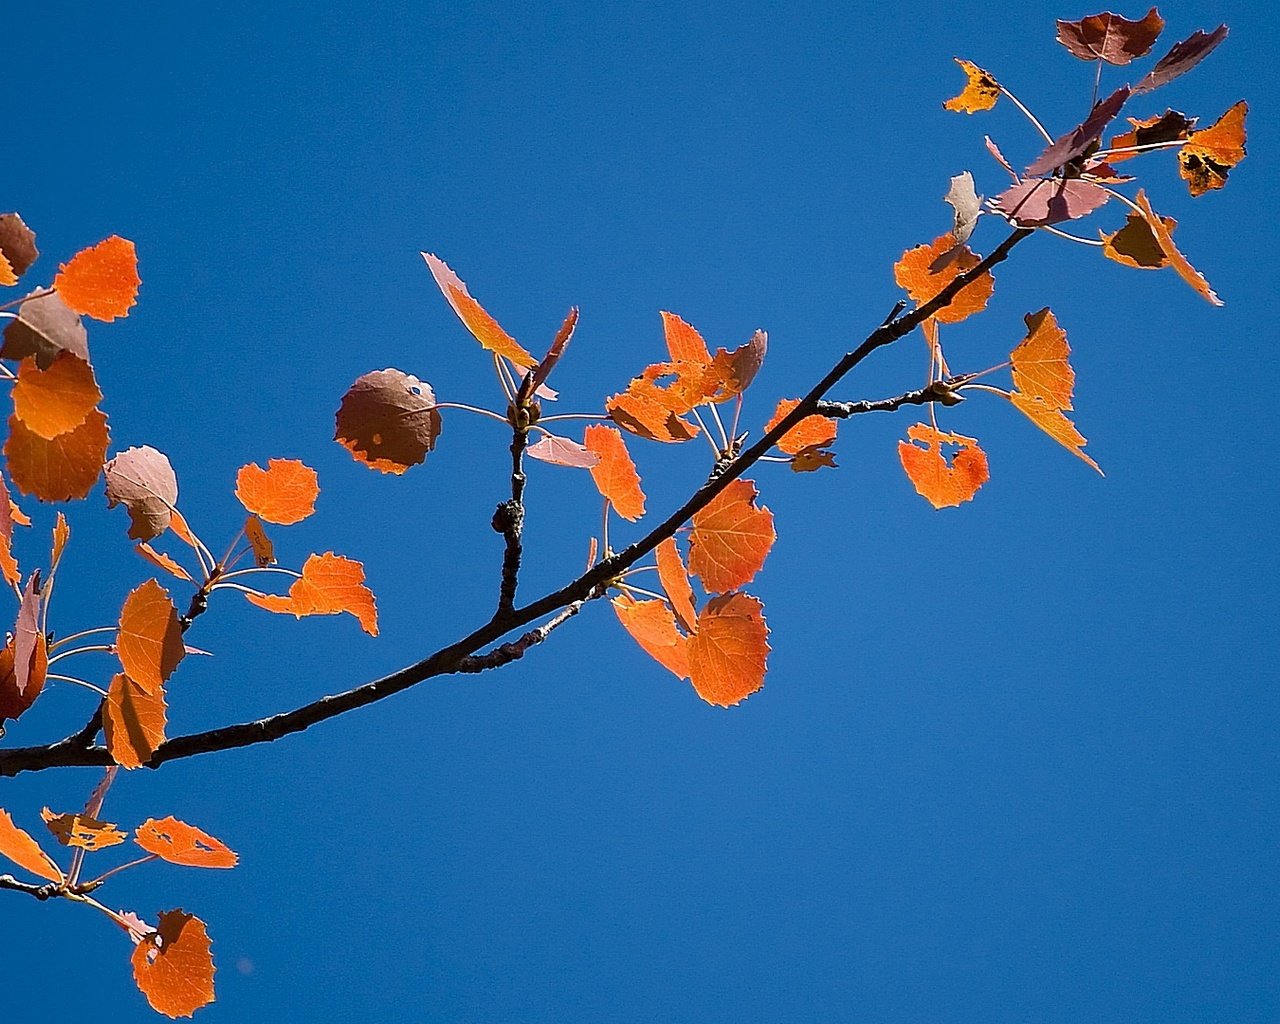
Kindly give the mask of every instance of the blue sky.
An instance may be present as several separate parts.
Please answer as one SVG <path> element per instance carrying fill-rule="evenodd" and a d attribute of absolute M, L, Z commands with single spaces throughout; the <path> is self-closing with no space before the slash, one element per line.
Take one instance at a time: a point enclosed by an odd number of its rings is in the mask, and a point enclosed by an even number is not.
<path fill-rule="evenodd" d="M 736 710 L 710 709 L 637 650 L 601 603 L 502 673 L 438 681 L 297 738 L 122 778 L 107 809 L 123 825 L 168 812 L 207 828 L 243 855 L 228 874 L 155 866 L 117 879 L 104 896 L 147 915 L 178 905 L 210 922 L 220 995 L 202 1021 L 1139 1021 L 1273 1021 L 1280 1012 L 1276 843 L 1279 832 L 1275 428 L 1266 358 L 1274 336 L 1275 12 L 1260 3 L 1165 6 L 1169 41 L 1226 20 L 1232 35 L 1208 63 L 1152 100 L 1211 118 L 1249 98 L 1249 154 L 1224 191 L 1191 201 L 1170 160 L 1150 162 L 1147 191 L 1228 305 L 1214 310 L 1169 272 L 1141 274 L 1051 237 L 1031 239 L 1000 272 L 991 310 L 948 334 L 952 366 L 977 370 L 1005 357 L 1027 312 L 1051 305 L 1075 348 L 1076 419 L 1107 476 L 1101 479 L 994 398 L 945 412 L 944 427 L 981 438 L 993 477 L 972 505 L 936 513 L 905 482 L 895 452 L 912 416 L 861 417 L 841 430 L 838 472 L 798 477 L 768 465 L 752 475 L 777 518 L 779 542 L 756 584 L 774 635 L 767 687 Z M 1087 12 L 1034 4 L 861 5 L 339 4 L 49 4 L 6 12 L 11 129 L 5 201 L 38 230 L 45 278 L 78 248 L 116 232 L 137 242 L 145 285 L 131 317 L 90 331 L 116 449 L 151 443 L 174 461 L 186 515 L 212 541 L 236 529 L 235 468 L 285 455 L 316 466 L 323 490 L 317 516 L 277 538 L 284 560 L 333 549 L 365 561 L 384 632 L 371 641 L 349 617 L 292 622 L 222 596 L 191 637 L 216 657 L 185 665 L 170 687 L 173 730 L 185 732 L 290 707 L 401 666 L 461 635 L 491 612 L 501 548 L 488 520 L 505 487 L 506 440 L 496 423 L 449 415 L 438 451 L 402 479 L 370 474 L 330 440 L 338 397 L 358 374 L 392 365 L 431 381 L 442 401 L 498 401 L 486 361 L 441 299 L 416 253 L 441 253 L 517 339 L 539 351 L 573 303 L 583 318 L 557 380 L 565 409 L 590 410 L 663 351 L 658 310 L 676 310 L 720 346 L 769 330 L 770 352 L 745 413 L 755 428 L 879 321 L 897 298 L 891 262 L 948 228 L 947 178 L 968 168 L 988 195 L 1004 185 L 981 140 L 990 132 L 1017 165 L 1036 156 L 1037 140 L 1008 104 L 972 119 L 940 110 L 962 83 L 954 54 L 990 68 L 1058 132 L 1087 106 L 1093 73 L 1053 42 L 1053 19 Z M 121 1022 L 154 1020 L 130 980 L 123 937 L 90 911 L 3 894 L 5 1014 L 16 1021 L 106 1012 Z M 73 535 L 53 615 L 58 632 L 113 621 L 125 592 L 148 575 L 99 493 L 71 510 Z M 524 597 L 557 587 L 578 569 L 600 511 L 587 475 L 540 465 L 532 472 Z M 41 806 L 79 807 L 97 773 L 79 769 L 0 782 L 0 803 L 34 831 Z M 652 509 L 669 510 L 706 472 L 702 451 L 636 446 Z M 861 368 L 834 397 L 880 398 L 917 386 L 924 372 L 920 342 L 910 339 Z M 63 734 L 89 711 L 84 691 L 56 688 L 3 741 L 17 745 Z"/>

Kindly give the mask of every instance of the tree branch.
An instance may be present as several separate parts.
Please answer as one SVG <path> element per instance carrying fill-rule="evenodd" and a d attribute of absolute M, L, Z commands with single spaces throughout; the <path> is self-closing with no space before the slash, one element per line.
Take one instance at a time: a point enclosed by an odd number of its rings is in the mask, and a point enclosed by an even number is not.
<path fill-rule="evenodd" d="M 604 595 L 605 588 L 598 588 L 585 598 L 572 602 L 557 615 L 542 625 L 527 632 L 514 641 L 503 644 L 485 653 L 461 658 L 454 671 L 458 673 L 477 673 L 504 665 L 519 659 L 532 647 L 543 642 L 554 630 L 577 614 L 588 601 Z"/>
<path fill-rule="evenodd" d="M 47 900 L 56 894 L 58 887 L 56 883 L 47 883 L 38 885 L 21 881 L 9 874 L 0 874 L 0 889 L 6 889 L 26 893 L 41 901 Z"/>
<path fill-rule="evenodd" d="M 815 405 L 815 413 L 832 418 L 846 418 L 863 413 L 883 411 L 891 412 L 907 405 L 927 405 L 935 402 L 947 406 L 954 406 L 964 401 L 964 397 L 956 389 L 970 378 L 966 374 L 935 381 L 926 387 L 890 398 L 873 401 L 839 402 L 820 400 Z"/>
<path fill-rule="evenodd" d="M 523 457 L 528 444 L 528 428 L 516 422 L 510 448 L 512 462 L 511 481 L 511 498 L 497 506 L 491 524 L 493 529 L 504 536 L 505 542 L 498 607 L 495 613 L 495 620 L 507 619 L 513 611 L 522 557 L 522 535 L 525 511 L 523 500 L 526 478 L 523 468 Z M 527 408 L 513 406 L 513 416 L 528 415 Z"/>

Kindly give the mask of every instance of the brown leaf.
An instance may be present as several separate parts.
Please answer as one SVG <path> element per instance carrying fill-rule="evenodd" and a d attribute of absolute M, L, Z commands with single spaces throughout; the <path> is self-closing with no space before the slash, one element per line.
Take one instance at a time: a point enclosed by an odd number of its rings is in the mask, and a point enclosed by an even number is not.
<path fill-rule="evenodd" d="M 254 554 L 255 563 L 259 568 L 273 565 L 276 561 L 273 544 L 267 535 L 261 521 L 255 516 L 251 515 L 247 518 L 244 528 L 245 535 Z"/>
<path fill-rule="evenodd" d="M 838 468 L 833 452 L 814 448 L 807 448 L 793 456 L 790 465 L 793 472 L 802 473 L 813 472 L 823 468 Z"/>
<path fill-rule="evenodd" d="M 644 651 L 679 678 L 683 679 L 689 677 L 688 639 L 679 633 L 672 610 L 665 602 L 657 600 L 637 601 L 625 594 L 612 599 L 611 604 L 621 624 Z"/>
<path fill-rule="evenodd" d="M 1106 98 L 1097 102 L 1083 122 L 1071 131 L 1061 136 L 1046 148 L 1043 152 L 1026 170 L 1028 176 L 1037 176 L 1047 174 L 1082 156 L 1101 135 L 1106 127 L 1120 111 L 1130 95 L 1129 86 L 1123 86 Z"/>
<path fill-rule="evenodd" d="M 1198 30 L 1185 40 L 1175 44 L 1167 54 L 1161 58 L 1133 90 L 1135 95 L 1149 92 L 1190 71 L 1216 48 L 1228 36 L 1228 28 L 1224 23 L 1210 33 Z"/>
<path fill-rule="evenodd" d="M 31 431 L 16 417 L 10 417 L 10 436 L 4 447 L 13 481 L 20 492 L 33 495 L 44 502 L 61 502 L 86 497 L 100 475 L 109 440 L 106 415 L 95 409 L 79 427 L 51 439 L 45 439 Z"/>
<path fill-rule="evenodd" d="M 19 306 L 17 318 L 9 321 L 4 331 L 4 340 L 0 350 L 0 357 L 17 360 L 33 355 L 41 369 L 47 369 L 60 352 L 67 351 L 88 362 L 87 333 L 79 316 L 64 303 L 57 293 L 43 293 L 36 291 Z"/>
<path fill-rule="evenodd" d="M 200 829 L 169 816 L 161 819 L 148 819 L 135 830 L 135 843 L 145 851 L 154 854 L 167 862 L 183 866 L 226 869 L 235 867 L 238 862 L 238 855 L 223 843 Z"/>
<path fill-rule="evenodd" d="M 1165 113 L 1146 119 L 1127 118 L 1133 127 L 1130 131 L 1113 136 L 1108 148 L 1114 150 L 1153 145 L 1185 139 L 1198 119 L 1168 108 Z M 1131 159 L 1141 154 L 1131 153 L 1112 153 L 1107 158 L 1111 164 Z"/>
<path fill-rule="evenodd" d="M 149 446 L 129 448 L 113 457 L 104 467 L 106 497 L 109 508 L 121 503 L 125 506 L 131 521 L 128 536 L 137 540 L 148 541 L 162 534 L 170 525 L 178 497 L 178 484 L 172 466 L 164 454 Z"/>
<path fill-rule="evenodd" d="M 960 58 L 954 58 L 955 62 L 960 65 L 967 77 L 966 85 L 961 93 L 943 103 L 944 109 L 970 114 L 991 109 L 995 104 L 1000 94 L 1000 87 L 994 76 L 971 62 Z"/>
<path fill-rule="evenodd" d="M 1152 208 L 1143 190 L 1139 189 L 1135 199 L 1144 216 L 1151 231 L 1159 246 L 1176 272 L 1203 297 L 1212 304 L 1220 306 L 1224 305 L 1204 277 L 1197 271 L 1177 248 L 1172 239 L 1171 230 L 1164 221 Z"/>
<path fill-rule="evenodd" d="M 5 810 L 0 810 L 0 853 L 30 873 L 55 883 L 62 883 L 65 877 L 59 868 L 30 835 L 14 824 L 9 814 Z"/>
<path fill-rule="evenodd" d="M 130 770 L 138 768 L 147 763 L 165 739 L 165 728 L 167 720 L 167 707 L 162 686 L 149 689 L 132 680 L 123 673 L 117 673 L 112 679 L 104 705 L 103 728 L 107 749 L 115 763 Z"/>
<path fill-rule="evenodd" d="M 610 427 L 599 424 L 591 424 L 586 428 L 584 438 L 585 446 L 598 456 L 598 463 L 591 468 L 591 475 L 598 490 L 621 516 L 629 521 L 635 522 L 644 515 L 646 501 L 640 478 L 620 432 Z"/>
<path fill-rule="evenodd" d="M 15 275 L 22 277 L 38 257 L 39 253 L 35 243 L 36 235 L 23 221 L 17 212 L 0 215 L 0 250 Z"/>
<path fill-rule="evenodd" d="M 717 403 L 743 394 L 753 381 L 762 366 L 767 350 L 767 333 L 758 329 L 748 342 L 731 352 L 719 349 L 711 364 L 711 372 L 717 385 L 713 398 Z"/>
<path fill-rule="evenodd" d="M 924 497 L 937 509 L 956 506 L 973 498 L 978 489 L 989 479 L 987 459 L 974 438 L 939 431 L 927 424 L 919 423 L 908 427 L 908 441 L 899 441 L 899 454 L 904 470 L 919 494 Z M 942 451 L 943 444 L 960 446 L 949 465 Z"/>
<path fill-rule="evenodd" d="M 337 414 L 335 439 L 349 450 L 356 460 L 382 472 L 399 474 L 422 461 L 434 447 L 442 426 L 434 393 L 429 384 L 401 371 L 389 368 L 367 373 L 356 380 L 344 396 Z"/>
<path fill-rule="evenodd" d="M 364 572 L 361 563 L 329 552 L 322 555 L 311 555 L 303 567 L 301 578 L 295 580 L 287 596 L 246 594 L 246 598 L 253 604 L 272 612 L 292 614 L 299 618 L 309 615 L 348 612 L 358 619 L 363 630 L 374 637 L 378 634 L 377 615 L 374 595 L 364 584 Z"/>
<path fill-rule="evenodd" d="M 689 639 L 688 650 L 690 677 L 697 694 L 705 701 L 723 708 L 735 705 L 760 689 L 764 681 L 767 657 L 770 648 L 762 604 L 757 598 L 741 593 L 731 593 L 712 598 L 699 614 L 696 633 Z"/>
<path fill-rule="evenodd" d="M 1181 176 L 1187 181 L 1192 197 L 1198 197 L 1208 191 L 1223 188 L 1229 173 L 1246 155 L 1245 117 L 1248 111 L 1247 103 L 1243 100 L 1236 103 L 1212 125 L 1203 130 L 1192 132 L 1178 154 Z"/>
<path fill-rule="evenodd" d="M 1109 235 L 1099 232 L 1103 243 L 1103 252 L 1106 257 L 1124 265 L 1137 269 L 1160 269 L 1169 265 L 1169 260 L 1144 217 L 1136 213 L 1128 213 L 1124 227 Z M 1170 237 L 1177 223 L 1173 218 L 1161 217 L 1162 222 Z"/>
<path fill-rule="evenodd" d="M 1058 40 L 1072 54 L 1086 61 L 1101 60 L 1113 65 L 1122 66 L 1148 53 L 1164 27 L 1164 21 L 1154 6 L 1141 20 L 1134 21 L 1110 12 L 1104 12 L 1072 22 L 1057 20 Z"/>
<path fill-rule="evenodd" d="M 319 490 L 317 472 L 300 461 L 291 459 L 270 459 L 266 471 L 254 463 L 241 467 L 237 474 L 236 497 L 248 511 L 266 521 L 279 525 L 292 525 L 305 519 L 314 513 Z"/>
<path fill-rule="evenodd" d="M 140 280 L 137 271 L 137 258 L 134 243 L 118 236 L 111 236 L 93 247 L 80 251 L 67 264 L 63 264 L 55 278 L 53 286 L 68 306 L 75 311 L 106 322 L 128 315 L 128 311 L 135 303 Z"/>
<path fill-rule="evenodd" d="M 171 1018 L 190 1017 L 198 1009 L 214 1001 L 214 965 L 211 952 L 211 943 L 204 922 L 180 909 L 160 913 L 158 930 L 147 937 L 135 947 L 131 959 L 135 982 L 153 1009 Z"/>
<path fill-rule="evenodd" d="M 118 845 L 126 841 L 128 833 L 119 829 L 115 824 L 100 821 L 87 815 L 71 813 L 56 814 L 46 807 L 41 812 L 42 818 L 49 830 L 61 845 L 93 852 Z"/>
<path fill-rule="evenodd" d="M 708 592 L 721 593 L 735 589 L 751 581 L 760 570 L 776 538 L 772 512 L 766 507 L 755 507 L 757 492 L 753 482 L 737 478 L 707 505 L 692 516 L 690 569 L 702 582 Z"/>
<path fill-rule="evenodd" d="M 133 682 L 151 692 L 158 692 L 179 664 L 185 653 L 177 610 L 164 588 L 152 578 L 137 587 L 126 597 L 120 616 L 116 644 L 117 654 L 124 671 Z"/>

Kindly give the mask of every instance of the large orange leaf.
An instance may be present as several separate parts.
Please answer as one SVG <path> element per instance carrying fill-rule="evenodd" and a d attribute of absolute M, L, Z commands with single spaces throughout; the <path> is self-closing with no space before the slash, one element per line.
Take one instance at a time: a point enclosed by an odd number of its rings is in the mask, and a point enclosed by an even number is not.
<path fill-rule="evenodd" d="M 1052 312 L 1047 307 L 1038 312 L 1026 315 L 1027 335 L 1011 352 L 1012 376 L 1015 387 L 1026 395 L 1043 399 L 1046 403 L 1070 411 L 1075 377 L 1069 362 L 1070 350 L 1065 333 L 1058 325 Z"/>
<path fill-rule="evenodd" d="M 677 443 L 687 441 L 697 436 L 698 428 L 683 419 L 660 401 L 633 388 L 606 399 L 605 407 L 611 419 L 620 426 L 630 432 L 646 439 L 667 443 Z"/>
<path fill-rule="evenodd" d="M 594 482 L 600 492 L 623 518 L 634 522 L 643 516 L 645 511 L 645 498 L 640 479 L 621 434 L 613 428 L 598 424 L 590 424 L 584 432 L 584 447 L 599 456 L 599 461 L 589 469 Z"/>
<path fill-rule="evenodd" d="M 1087 442 L 1075 426 L 1066 416 L 1062 408 L 1050 404 L 1042 398 L 1014 392 L 1009 397 L 1013 405 L 1026 416 L 1039 428 L 1060 444 L 1072 452 L 1101 474 L 1101 469 L 1093 459 L 1082 450 Z"/>
<path fill-rule="evenodd" d="M 126 841 L 127 833 L 114 824 L 101 821 L 86 814 L 70 813 L 55 814 L 46 806 L 41 813 L 42 818 L 49 830 L 61 845 L 91 852 L 118 845 Z"/>
<path fill-rule="evenodd" d="M 731 593 L 712 598 L 699 614 L 696 633 L 689 640 L 689 665 L 691 682 L 701 698 L 711 704 L 723 707 L 735 705 L 760 689 L 764 682 L 767 655 L 770 649 L 762 604 L 757 598 L 741 593 Z"/>
<path fill-rule="evenodd" d="M 510 360 L 522 372 L 535 364 L 534 358 L 508 334 L 470 295 L 465 284 L 445 262 L 434 255 L 423 252 L 422 255 L 442 293 L 466 328 L 484 348 Z"/>
<path fill-rule="evenodd" d="M 1248 107 L 1246 101 L 1239 101 L 1230 108 L 1212 125 L 1202 130 L 1192 132 L 1178 154 L 1181 175 L 1187 182 L 1192 196 L 1198 197 L 1208 191 L 1223 188 L 1229 173 L 1246 155 L 1245 144 L 1246 140 L 1245 123 Z"/>
<path fill-rule="evenodd" d="M 655 553 L 660 582 L 670 601 L 675 614 L 686 631 L 691 632 L 696 628 L 696 614 L 694 606 L 694 597 L 688 573 L 679 552 L 678 546 L 674 538 L 667 538 L 658 545 Z"/>
<path fill-rule="evenodd" d="M 4 448 L 13 482 L 20 492 L 33 495 L 42 501 L 51 502 L 67 501 L 86 497 L 100 475 L 109 441 L 107 418 L 101 411 L 95 410 L 77 427 L 52 439 L 46 439 L 31 431 L 15 416 L 9 417 L 10 435 Z"/>
<path fill-rule="evenodd" d="M 35 243 L 36 235 L 24 222 L 18 213 L 11 212 L 0 215 L 0 250 L 15 275 L 22 276 L 38 258 L 39 252 Z"/>
<path fill-rule="evenodd" d="M 811 415 L 805 417 L 788 431 L 776 445 L 784 453 L 795 456 L 807 448 L 824 448 L 835 442 L 837 435 L 837 420 L 818 415 Z M 799 400 L 791 399 L 783 399 L 778 402 L 775 412 L 764 428 L 766 432 L 771 431 L 787 415 L 799 405 Z"/>
<path fill-rule="evenodd" d="M 966 247 L 934 274 L 929 269 L 938 258 L 954 248 L 954 239 L 950 232 L 934 240 L 931 244 L 918 246 L 905 252 L 894 268 L 895 281 L 905 289 L 918 308 L 934 297 L 963 272 L 973 268 L 982 260 Z M 949 304 L 936 312 L 933 318 L 943 323 L 957 323 L 984 309 L 993 293 L 995 280 L 989 272 L 971 282 L 956 295 Z"/>
<path fill-rule="evenodd" d="M 29 429 L 44 439 L 52 439 L 79 426 L 96 407 L 102 396 L 90 365 L 75 354 L 65 351 L 60 353 L 47 369 L 40 369 L 33 356 L 22 359 L 12 391 L 15 415 Z"/>
<path fill-rule="evenodd" d="M 160 819 L 148 819 L 135 829 L 135 843 L 144 850 L 168 862 L 184 866 L 208 868 L 234 868 L 238 862 L 238 855 L 219 840 L 202 831 L 171 816 Z"/>
<path fill-rule="evenodd" d="M 662 312 L 665 339 L 672 362 L 689 362 L 705 365 L 712 361 L 706 342 L 697 330 L 677 315 L 666 311 Z"/>
<path fill-rule="evenodd" d="M 178 495 L 178 484 L 171 464 L 164 454 L 149 446 L 127 448 L 104 465 L 105 487 L 109 508 L 123 503 L 130 517 L 129 537 L 147 542 L 160 535 L 172 524 Z"/>
<path fill-rule="evenodd" d="M 254 463 L 241 467 L 237 474 L 236 496 L 248 511 L 269 522 L 279 525 L 291 525 L 301 521 L 313 514 L 319 491 L 317 473 L 300 461 L 289 459 L 270 459 L 266 471 Z"/>
<path fill-rule="evenodd" d="M 708 592 L 720 593 L 733 590 L 749 582 L 760 570 L 776 538 L 772 512 L 766 507 L 755 507 L 757 492 L 753 482 L 739 479 L 733 481 L 705 507 L 693 515 L 689 568 L 702 582 Z"/>
<path fill-rule="evenodd" d="M 33 355 L 42 369 L 49 367 L 60 352 L 69 351 L 88 362 L 87 332 L 80 317 L 64 303 L 57 293 L 38 291 L 30 294 L 19 307 L 17 318 L 8 321 L 4 331 L 0 357 L 17 360 Z"/>
<path fill-rule="evenodd" d="M 411 466 L 420 463 L 433 448 L 441 431 L 442 423 L 430 385 L 414 376 L 393 368 L 368 372 L 357 379 L 343 397 L 336 418 L 335 440 L 348 449 L 356 460 L 383 473 L 402 474 Z"/>
<path fill-rule="evenodd" d="M 104 705 L 103 728 L 107 748 L 114 762 L 128 769 L 136 769 L 145 764 L 164 741 L 167 718 L 167 709 L 162 686 L 151 690 L 134 681 L 121 672 L 112 678 Z"/>
<path fill-rule="evenodd" d="M 1143 190 L 1139 189 L 1135 198 L 1157 243 L 1176 272 L 1203 297 L 1212 304 L 1220 306 L 1224 305 L 1204 277 L 1198 272 L 1178 249 L 1172 239 L 1171 230 L 1166 221 L 1153 210 Z"/>
<path fill-rule="evenodd" d="M 185 653 L 178 613 L 166 590 L 152 578 L 137 587 L 127 596 L 121 611 L 116 644 L 117 653 L 123 669 L 130 679 L 148 691 L 157 692 L 174 671 Z"/>
<path fill-rule="evenodd" d="M 919 423 L 908 427 L 909 441 L 899 441 L 899 454 L 904 470 L 919 494 L 927 499 L 936 508 L 953 507 L 972 499 L 976 492 L 989 478 L 987 458 L 974 438 L 939 431 L 927 424 Z M 942 444 L 960 446 L 950 465 L 943 454 Z"/>
<path fill-rule="evenodd" d="M 994 106 L 1000 94 L 1000 85 L 990 73 L 969 61 L 959 58 L 953 58 L 965 73 L 967 79 L 965 87 L 960 94 L 944 102 L 945 109 L 957 112 L 973 113 L 990 109 Z"/>
<path fill-rule="evenodd" d="M 131 959 L 135 982 L 153 1009 L 171 1018 L 190 1017 L 198 1009 L 214 1001 L 214 967 L 209 936 L 203 921 L 179 909 L 160 913 L 157 931 L 148 936 L 135 947 Z"/>
<path fill-rule="evenodd" d="M 112 236 L 97 245 L 77 253 L 69 263 L 62 265 L 54 281 L 54 287 L 69 307 L 78 312 L 106 322 L 128 315 L 128 311 L 135 303 L 140 280 L 137 271 L 137 258 L 134 243 L 118 236 Z"/>
<path fill-rule="evenodd" d="M 621 624 L 644 651 L 682 680 L 689 676 L 688 639 L 679 632 L 672 609 L 665 602 L 657 600 L 636 601 L 628 595 L 621 595 L 610 602 Z"/>
<path fill-rule="evenodd" d="M 294 581 L 287 596 L 246 594 L 246 598 L 252 603 L 269 611 L 292 614 L 299 618 L 307 615 L 349 613 L 356 617 L 364 631 L 373 636 L 378 635 L 377 614 L 374 595 L 364 584 L 364 571 L 361 563 L 329 552 L 322 555 L 311 555 L 303 567 L 301 578 Z"/>
<path fill-rule="evenodd" d="M 0 809 L 0 853 L 29 872 L 54 883 L 61 883 L 64 879 L 64 875 L 58 867 L 30 835 L 15 825 L 7 812 Z"/>

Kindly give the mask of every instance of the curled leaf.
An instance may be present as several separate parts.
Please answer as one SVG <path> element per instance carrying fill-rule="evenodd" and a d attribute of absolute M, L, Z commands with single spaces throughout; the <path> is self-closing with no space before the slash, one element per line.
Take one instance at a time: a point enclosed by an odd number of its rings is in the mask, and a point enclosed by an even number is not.
<path fill-rule="evenodd" d="M 1198 119 L 1168 108 L 1164 114 L 1145 119 L 1127 118 L 1133 127 L 1130 131 L 1113 136 L 1108 148 L 1114 150 L 1130 149 L 1186 139 Z M 1107 158 L 1111 164 L 1130 159 L 1140 154 L 1133 152 L 1111 152 Z"/>
<path fill-rule="evenodd" d="M 273 545 L 261 522 L 256 516 L 251 515 L 247 518 L 244 528 L 245 535 L 253 552 L 256 565 L 261 568 L 272 565 L 276 562 Z"/>
<path fill-rule="evenodd" d="M 264 520 L 279 525 L 292 525 L 305 519 L 315 512 L 315 500 L 319 493 L 317 472 L 298 460 L 288 459 L 270 459 L 266 471 L 254 463 L 241 467 L 237 474 L 236 497 L 247 510 Z"/>
<path fill-rule="evenodd" d="M 944 102 L 943 107 L 948 110 L 970 114 L 991 109 L 995 104 L 1000 94 L 1000 87 L 994 76 L 971 62 L 960 58 L 954 58 L 965 73 L 967 78 L 966 85 L 960 94 Z"/>
<path fill-rule="evenodd" d="M 423 252 L 423 257 L 442 293 L 466 328 L 484 348 L 511 361 L 521 373 L 535 364 L 534 358 L 508 334 L 502 328 L 469 293 L 465 284 L 445 262 L 434 255 Z"/>
<path fill-rule="evenodd" d="M 1161 58 L 1133 90 L 1135 95 L 1149 92 L 1177 78 L 1191 70 L 1214 50 L 1228 35 L 1228 28 L 1225 24 L 1208 33 L 1198 30 L 1185 40 L 1175 44 L 1167 54 Z"/>
<path fill-rule="evenodd" d="M 693 592 L 688 572 L 683 562 L 675 538 L 667 538 L 658 545 L 655 551 L 659 580 L 670 601 L 672 608 L 682 627 L 688 632 L 693 632 L 697 626 Z"/>
<path fill-rule="evenodd" d="M 13 633 L 14 653 L 14 670 L 17 693 L 21 696 L 25 694 L 37 663 L 36 659 L 37 651 L 44 646 L 39 630 L 41 601 L 42 597 L 40 573 L 38 570 L 31 574 L 22 593 Z"/>
<path fill-rule="evenodd" d="M 39 641 L 27 662 L 29 666 L 23 690 L 19 692 L 15 667 L 15 646 L 12 638 L 0 651 L 0 725 L 6 720 L 17 720 L 32 706 L 41 693 L 47 677 L 48 656 L 46 643 L 37 634 Z"/>
<path fill-rule="evenodd" d="M 1172 239 L 1171 229 L 1166 223 L 1152 208 L 1143 190 L 1139 189 L 1135 199 L 1144 216 L 1154 238 L 1175 271 L 1203 297 L 1212 304 L 1220 306 L 1224 305 L 1206 280 L 1177 248 Z"/>
<path fill-rule="evenodd" d="M 566 467 L 591 469 L 599 463 L 599 456 L 588 448 L 570 439 L 551 434 L 547 434 L 540 440 L 526 449 L 527 454 L 534 459 L 552 464 Z"/>
<path fill-rule="evenodd" d="M 133 243 L 118 236 L 112 236 L 97 245 L 79 252 L 67 264 L 63 264 L 55 278 L 53 286 L 69 307 L 79 313 L 107 322 L 128 315 L 128 311 L 135 303 L 140 280 L 138 276 L 136 251 Z"/>
<path fill-rule="evenodd" d="M 100 821 L 88 815 L 70 813 L 56 814 L 46 807 L 41 812 L 42 818 L 49 830 L 61 845 L 93 852 L 121 844 L 127 839 L 128 833 L 119 829 L 115 824 Z"/>
<path fill-rule="evenodd" d="M 1122 228 L 1110 234 L 1099 233 L 1103 244 L 1103 252 L 1106 257 L 1124 265 L 1137 269 L 1160 269 L 1169 265 L 1169 260 L 1144 217 L 1137 213 L 1129 213 Z M 1170 236 L 1177 223 L 1173 218 L 1162 217 L 1161 221 Z"/>
<path fill-rule="evenodd" d="M 739 592 L 712 598 L 699 614 L 696 631 L 687 643 L 690 677 L 696 692 L 706 702 L 723 708 L 738 704 L 763 686 L 769 649 L 767 624 L 764 619 L 762 602 L 753 597 Z"/>
<path fill-rule="evenodd" d="M 974 438 L 939 431 L 927 424 L 919 423 L 908 427 L 908 441 L 899 441 L 899 456 L 905 472 L 919 494 L 924 497 L 936 508 L 953 507 L 972 499 L 976 492 L 989 478 L 987 459 Z M 959 446 L 950 464 L 945 459 L 942 448 L 944 444 Z"/>
<path fill-rule="evenodd" d="M 136 545 L 135 550 L 145 559 L 155 566 L 185 581 L 194 582 L 185 568 L 168 555 L 155 549 L 149 544 L 144 542 Z"/>
<path fill-rule="evenodd" d="M 108 508 L 123 503 L 130 518 L 129 537 L 142 541 L 148 541 L 160 535 L 171 525 L 178 496 L 178 485 L 175 473 L 166 455 L 149 446 L 128 448 L 114 457 L 103 467 Z"/>
<path fill-rule="evenodd" d="M 322 555 L 311 555 L 303 567 L 302 576 L 292 584 L 287 596 L 248 594 L 244 595 L 250 602 L 271 612 L 292 614 L 299 618 L 308 615 L 350 613 L 358 619 L 363 630 L 374 637 L 378 634 L 376 606 L 374 596 L 365 583 L 362 563 L 329 552 Z"/>
<path fill-rule="evenodd" d="M 389 368 L 367 373 L 356 380 L 344 396 L 336 415 L 335 439 L 350 451 L 356 460 L 382 472 L 399 474 L 422 461 L 434 447 L 442 426 L 434 393 L 429 384 L 399 370 Z"/>

